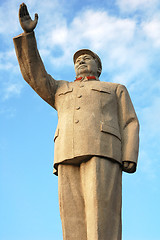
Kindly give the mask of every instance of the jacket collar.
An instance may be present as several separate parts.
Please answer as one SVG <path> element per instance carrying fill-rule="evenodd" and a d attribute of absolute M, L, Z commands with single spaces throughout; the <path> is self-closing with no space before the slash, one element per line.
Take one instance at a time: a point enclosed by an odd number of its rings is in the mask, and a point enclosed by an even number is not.
<path fill-rule="evenodd" d="M 75 79 L 75 81 L 88 81 L 92 80 L 99 81 L 99 78 L 95 76 L 86 76 L 84 77 L 80 77 Z"/>

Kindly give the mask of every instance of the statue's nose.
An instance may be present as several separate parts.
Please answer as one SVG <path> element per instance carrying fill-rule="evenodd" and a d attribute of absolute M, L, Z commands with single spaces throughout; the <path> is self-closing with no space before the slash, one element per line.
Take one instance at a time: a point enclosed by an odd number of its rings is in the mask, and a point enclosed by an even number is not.
<path fill-rule="evenodd" d="M 80 64 L 84 64 L 85 62 L 83 58 L 79 63 Z"/>

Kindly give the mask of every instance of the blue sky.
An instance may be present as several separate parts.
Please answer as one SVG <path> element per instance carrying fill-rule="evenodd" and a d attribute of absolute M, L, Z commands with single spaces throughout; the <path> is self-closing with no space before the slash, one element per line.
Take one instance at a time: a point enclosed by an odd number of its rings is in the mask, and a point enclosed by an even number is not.
<path fill-rule="evenodd" d="M 140 148 L 138 168 L 136 173 L 132 175 L 123 173 L 123 240 L 160 240 L 159 220 L 160 210 L 160 176 L 159 172 L 160 166 L 160 139 L 160 45 L 160 5 L 159 0 L 103 0 L 99 1 L 93 0 L 80 1 L 76 0 L 65 1 L 51 0 L 40 1 L 36 0 L 25 0 L 32 18 L 37 11 L 39 15 L 39 21 L 35 31 L 39 50 L 47 71 L 56 79 L 74 80 L 75 76 L 72 58 L 74 52 L 81 48 L 88 48 L 96 52 L 101 58 L 103 65 L 103 71 L 100 80 L 120 83 L 126 85 L 130 94 L 140 122 Z M 40 98 L 23 79 L 20 72 L 14 49 L 12 38 L 22 32 L 18 19 L 19 0 L 0 0 L 0 90 L 0 190 L 1 194 L 0 203 L 0 240 L 62 240 L 62 233 L 59 213 L 57 184 L 59 179 L 52 174 L 54 147 L 53 138 L 57 122 L 57 116 L 56 111 Z"/>

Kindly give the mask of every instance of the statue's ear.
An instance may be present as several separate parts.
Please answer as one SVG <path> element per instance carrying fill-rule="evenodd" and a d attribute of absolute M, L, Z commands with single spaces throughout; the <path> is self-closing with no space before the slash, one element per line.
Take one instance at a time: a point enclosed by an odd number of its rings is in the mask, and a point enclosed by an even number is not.
<path fill-rule="evenodd" d="M 97 72 L 99 76 L 100 76 L 102 69 L 100 68 L 98 68 Z"/>

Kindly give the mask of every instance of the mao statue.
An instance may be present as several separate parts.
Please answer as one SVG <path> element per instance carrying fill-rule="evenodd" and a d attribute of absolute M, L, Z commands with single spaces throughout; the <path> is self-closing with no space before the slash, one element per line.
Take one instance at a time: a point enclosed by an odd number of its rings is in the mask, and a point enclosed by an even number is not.
<path fill-rule="evenodd" d="M 20 5 L 19 14 L 19 21 L 24 32 L 13 39 L 18 60 L 24 80 L 32 87 L 37 94 L 57 111 L 58 115 L 58 123 L 54 138 L 54 172 L 58 177 L 58 187 L 60 212 L 64 240 L 121 240 L 121 217 L 122 195 L 122 171 L 129 173 L 134 173 L 136 169 L 138 155 L 139 141 L 139 123 L 127 89 L 124 85 L 99 80 L 102 69 L 102 64 L 99 56 L 89 49 L 83 49 L 79 50 L 74 54 L 73 59 L 76 76 L 75 80 L 69 82 L 64 80 L 56 80 L 46 72 L 44 65 L 38 51 L 34 31 L 38 21 L 38 14 L 33 21 L 28 12 L 26 5 L 24 3 Z"/>

